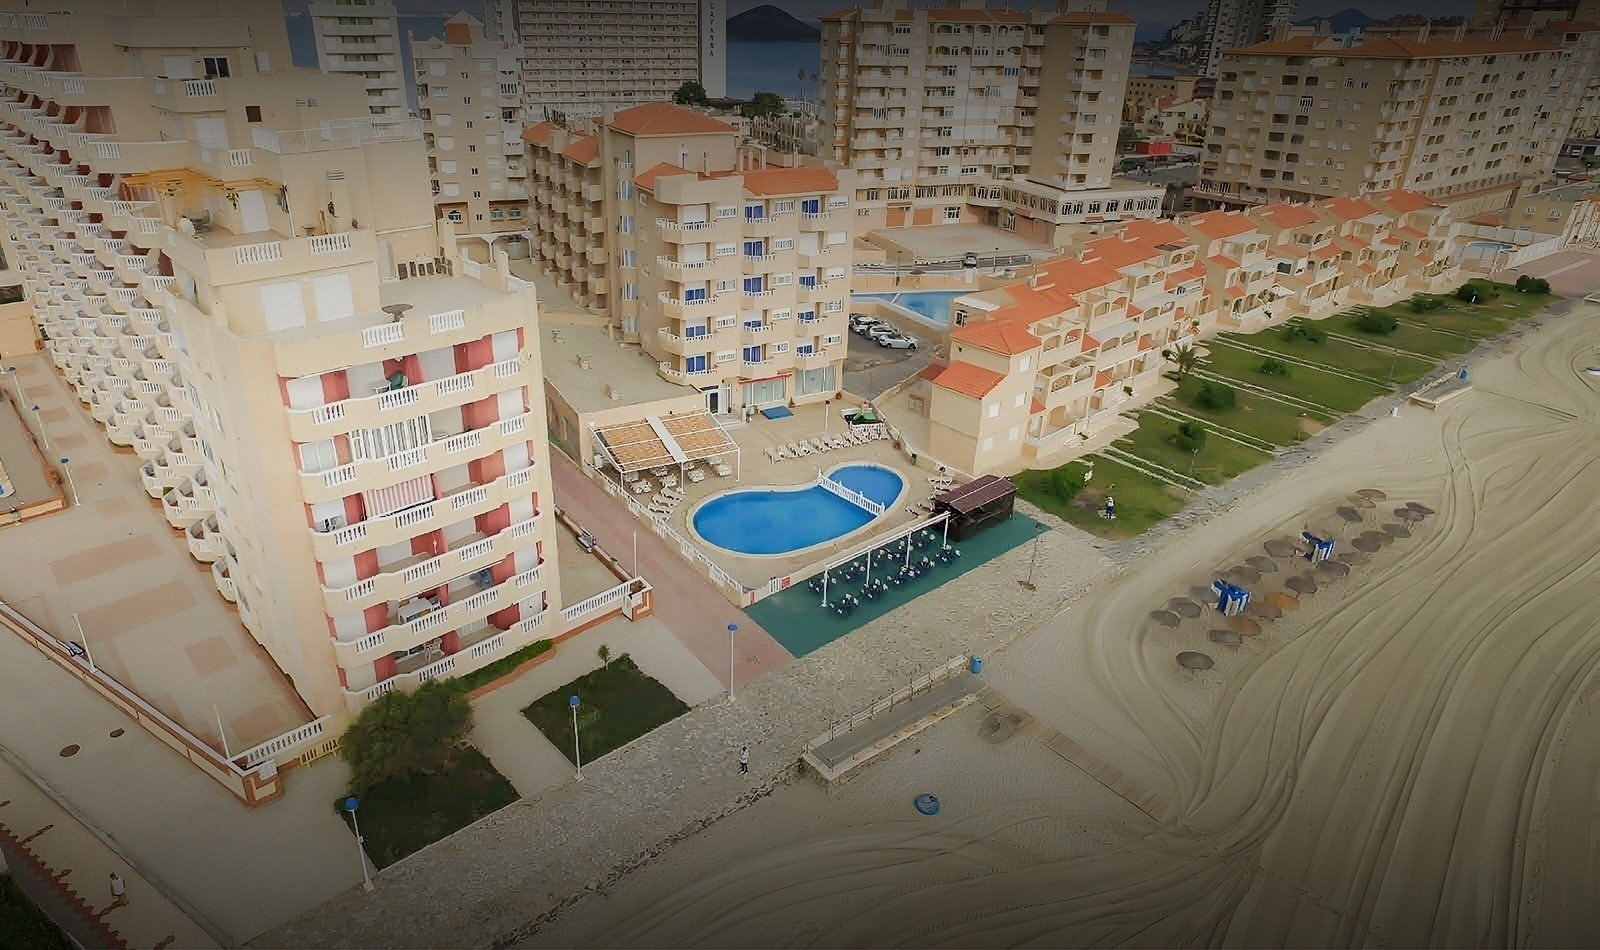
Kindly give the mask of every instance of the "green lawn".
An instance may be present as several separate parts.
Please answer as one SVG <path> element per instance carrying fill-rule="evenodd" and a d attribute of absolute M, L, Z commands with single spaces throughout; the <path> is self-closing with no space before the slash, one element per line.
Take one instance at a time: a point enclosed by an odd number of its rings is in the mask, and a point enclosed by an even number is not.
<path fill-rule="evenodd" d="M 1233 409 L 1217 410 L 1196 406 L 1192 400 L 1202 381 L 1191 375 L 1180 380 L 1176 392 L 1162 399 L 1161 403 L 1177 410 L 1256 437 L 1276 445 L 1284 446 L 1296 444 L 1333 421 L 1334 416 L 1300 409 L 1279 401 L 1237 390 L 1237 403 Z"/>
<path fill-rule="evenodd" d="M 1294 366 L 1290 377 L 1270 376 L 1258 372 L 1263 357 L 1222 346 L 1212 347 L 1202 367 L 1212 373 L 1249 383 L 1338 411 L 1353 411 L 1387 390 L 1380 385 L 1347 378 L 1302 366 Z"/>
<path fill-rule="evenodd" d="M 21 948 L 28 950 L 69 950 L 73 946 L 53 921 L 20 889 L 9 875 L 0 873 L 0 947 Z"/>
<path fill-rule="evenodd" d="M 1320 343 L 1312 343 L 1304 339 L 1284 340 L 1282 328 L 1276 328 L 1248 336 L 1226 335 L 1222 339 L 1233 339 L 1255 347 L 1382 380 L 1390 378 L 1391 368 L 1395 383 L 1408 382 L 1419 378 L 1432 368 L 1433 363 L 1416 358 L 1367 348 L 1335 339 L 1327 339 Z M 1360 331 L 1335 329 L 1349 336 L 1380 346 L 1390 346 L 1389 337 L 1370 335 Z"/>
<path fill-rule="evenodd" d="M 1090 455 L 1085 459 L 1094 463 L 1093 480 L 1071 502 L 1064 502 L 1048 489 L 1048 471 L 1032 471 L 1023 473 L 1016 479 L 1021 497 L 1067 522 L 1103 538 L 1118 539 L 1136 536 L 1180 510 L 1188 501 L 1187 494 L 1170 485 L 1120 463 L 1098 455 Z M 1115 497 L 1117 517 L 1114 521 L 1105 520 L 1100 514 L 1107 493 Z M 1084 467 L 1080 460 L 1064 465 L 1081 474 Z"/>
<path fill-rule="evenodd" d="M 1172 440 L 1180 423 L 1153 413 L 1142 413 L 1138 427 L 1116 443 L 1117 447 L 1167 469 L 1212 484 L 1219 484 L 1270 459 L 1270 453 L 1234 442 L 1215 433 L 1210 433 L 1201 448 L 1195 453 L 1179 448 Z"/>
<path fill-rule="evenodd" d="M 470 673 L 455 678 L 451 681 L 464 692 L 470 692 L 499 678 L 513 671 L 523 663 L 550 650 L 554 644 L 546 640 L 533 643 Z"/>
<path fill-rule="evenodd" d="M 573 754 L 573 721 L 568 697 L 579 695 L 578 730 L 583 762 L 590 762 L 624 745 L 688 711 L 688 707 L 666 687 L 641 671 L 626 653 L 609 660 L 609 664 L 554 690 L 523 709 L 522 713 L 571 761 Z"/>
<path fill-rule="evenodd" d="M 1382 309 L 1401 321 L 1402 326 L 1396 333 L 1384 335 L 1367 334 L 1355 328 L 1353 316 L 1339 315 L 1329 320 L 1330 327 L 1352 336 L 1370 339 L 1377 343 L 1437 356 L 1443 360 L 1471 350 L 1477 340 L 1494 337 L 1508 329 L 1517 321 L 1548 306 L 1560 298 L 1555 295 L 1519 293 L 1511 285 L 1495 284 L 1499 296 L 1485 303 L 1469 304 L 1448 295 L 1435 295 L 1445 304 L 1438 309 L 1423 313 L 1416 313 L 1403 301 Z"/>
<path fill-rule="evenodd" d="M 361 797 L 357 816 L 367 853 L 376 867 L 383 868 L 518 799 L 515 789 L 478 750 L 469 747 L 458 751 L 448 769 L 432 775 L 415 775 L 402 780 L 393 780 L 377 785 Z M 343 795 L 334 804 L 342 815 Z"/>

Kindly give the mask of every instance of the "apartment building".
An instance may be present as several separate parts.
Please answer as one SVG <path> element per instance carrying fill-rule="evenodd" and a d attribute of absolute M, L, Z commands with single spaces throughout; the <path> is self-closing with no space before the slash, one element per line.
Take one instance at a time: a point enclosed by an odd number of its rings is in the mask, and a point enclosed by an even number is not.
<path fill-rule="evenodd" d="M 1453 225 L 1445 208 L 1414 192 L 1396 192 L 1306 204 L 1275 204 L 1237 212 L 1216 211 L 1180 221 L 1132 221 L 1113 235 L 1088 240 L 1071 256 L 1042 265 L 1028 278 L 954 300 L 949 363 L 931 365 L 922 377 L 929 432 L 929 454 L 942 463 L 972 475 L 1022 470 L 1042 456 L 1069 452 L 1131 406 L 1154 397 L 1169 352 L 1225 328 L 1296 316 L 1324 317 L 1351 302 L 1384 302 L 1415 292 L 1445 290 L 1456 273 L 1448 248 Z"/>
<path fill-rule="evenodd" d="M 1270 39 L 1276 29 L 1293 21 L 1294 0 L 1210 0 L 1206 19 L 1207 37 L 1205 41 L 1205 55 L 1201 74 L 1212 79 L 1219 75 L 1222 59 L 1226 50 L 1255 44 Z"/>
<path fill-rule="evenodd" d="M 575 135 L 548 124 L 527 130 L 536 249 L 557 280 L 609 318 L 622 340 L 639 343 L 658 363 L 661 377 L 700 390 L 713 413 L 829 398 L 841 389 L 854 225 L 851 172 L 810 165 L 772 165 L 762 150 L 742 145 L 735 127 L 671 103 L 656 103 L 604 117 L 594 135 Z"/>
<path fill-rule="evenodd" d="M 1149 110 L 1157 107 L 1164 99 L 1169 104 L 1183 103 L 1194 99 L 1200 78 L 1196 76 L 1158 75 L 1130 75 L 1127 81 L 1123 117 L 1124 122 L 1140 122 Z"/>
<path fill-rule="evenodd" d="M 402 62 L 397 9 L 390 0 L 320 0 L 309 5 L 307 12 L 312 21 L 319 67 L 325 74 L 360 77 L 366 92 L 368 110 L 373 115 L 405 117 L 409 112 Z"/>
<path fill-rule="evenodd" d="M 1595 0 L 1478 0 L 1472 20 L 1473 25 L 1479 27 L 1491 27 L 1510 21 L 1527 21 L 1535 19 L 1556 19 L 1578 21 L 1600 21 L 1600 3 Z"/>
<path fill-rule="evenodd" d="M 527 112 L 533 119 L 596 117 L 608 106 L 621 109 L 669 98 L 684 82 L 699 81 L 712 99 L 726 96 L 726 19 L 730 13 L 724 0 L 608 0 L 604 4 L 579 0 L 491 0 L 485 7 L 497 38 L 524 46 L 521 80 Z"/>
<path fill-rule="evenodd" d="M 1585 82 L 1585 61 L 1563 46 L 1522 35 L 1471 32 L 1461 25 L 1440 35 L 1425 25 L 1407 29 L 1369 28 L 1360 45 L 1343 49 L 1318 36 L 1287 36 L 1225 53 L 1194 198 L 1212 206 L 1236 206 L 1275 201 L 1306 201 L 1328 196 L 1405 189 L 1458 202 L 1475 192 L 1486 205 L 1500 205 L 1517 182 L 1549 175 L 1580 98 L 1569 93 Z M 1588 25 L 1573 24 L 1571 46 L 1589 49 L 1595 39 Z"/>
<path fill-rule="evenodd" d="M 483 22 L 462 11 L 444 23 L 444 37 L 410 42 L 419 114 L 428 151 L 428 168 L 437 216 L 455 223 L 458 234 L 493 244 L 504 238 L 519 239 L 527 227 L 527 197 L 518 45 L 485 37 Z"/>
<path fill-rule="evenodd" d="M 971 220 L 1024 231 L 1046 241 L 1059 225 L 1084 222 L 1088 203 L 1073 193 L 1129 188 L 1114 178 L 1116 143 L 1136 24 L 1124 14 L 1106 11 L 1099 0 L 1059 2 L 1055 10 L 1024 13 L 971 0 L 957 0 L 944 8 L 908 9 L 904 0 L 879 0 L 875 6 L 841 11 L 822 18 L 822 153 L 858 171 L 854 205 L 868 228 L 912 226 Z M 1159 213 L 1161 189 L 1133 186 L 1139 195 L 1111 196 L 1124 211 L 1142 210 L 1151 218 Z"/>
<path fill-rule="evenodd" d="M 342 719 L 384 692 L 475 669 L 560 629 L 559 593 L 534 298 L 496 266 L 453 277 L 454 239 L 435 227 L 420 126 L 371 115 L 362 80 L 277 67 L 288 62 L 284 25 L 276 9 L 192 0 L 159 16 L 126 16 L 122 2 L 82 3 L 73 14 L 0 12 L 0 184 L 6 253 L 17 265 L 53 361 L 113 443 L 133 449 L 142 484 L 249 629 L 318 716 Z M 197 71 L 203 63 L 214 79 L 172 79 L 175 37 Z"/>

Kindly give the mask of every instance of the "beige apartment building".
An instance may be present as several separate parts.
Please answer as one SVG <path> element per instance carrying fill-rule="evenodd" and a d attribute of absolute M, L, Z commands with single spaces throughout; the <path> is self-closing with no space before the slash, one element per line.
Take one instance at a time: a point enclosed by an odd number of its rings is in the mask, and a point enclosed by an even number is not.
<path fill-rule="evenodd" d="M 368 110 L 371 114 L 403 118 L 409 114 L 405 78 L 403 74 L 397 8 L 388 0 L 318 0 L 309 5 L 306 15 L 311 16 L 319 66 L 324 73 L 341 76 L 353 76 L 362 80 Z"/>
<path fill-rule="evenodd" d="M 1347 49 L 1324 37 L 1281 33 L 1275 40 L 1226 52 L 1214 99 L 1199 182 L 1192 194 L 1202 205 L 1224 207 L 1404 189 L 1466 205 L 1499 206 L 1518 182 L 1547 178 L 1581 97 L 1570 94 L 1587 81 L 1584 54 L 1599 38 L 1586 23 L 1550 34 L 1558 43 L 1510 33 L 1472 33 L 1464 25 L 1438 32 L 1424 26 L 1368 29 L 1361 44 Z"/>
<path fill-rule="evenodd" d="M 527 228 L 527 196 L 518 46 L 485 37 L 482 21 L 462 11 L 444 23 L 444 37 L 410 41 L 410 46 L 434 203 L 437 215 L 455 224 L 457 234 L 493 245 L 508 239 L 518 243 Z"/>
<path fill-rule="evenodd" d="M 1290 22 L 1294 13 L 1294 0 L 1210 0 L 1205 21 L 1205 58 L 1202 67 L 1203 76 L 1217 78 L 1226 50 L 1251 45 L 1271 37 L 1275 29 Z"/>
<path fill-rule="evenodd" d="M 287 38 L 277 9 L 199 0 L 129 14 L 120 2 L 81 3 L 73 14 L 0 13 L 0 186 L 7 257 L 17 264 L 52 359 L 113 443 L 132 449 L 144 487 L 250 630 L 332 734 L 347 715 L 389 690 L 469 671 L 562 630 L 534 297 L 500 267 L 459 264 L 450 229 L 436 230 L 419 124 L 371 116 L 363 81 L 287 68 Z M 200 65 L 224 57 L 230 68 L 213 79 L 169 79 L 179 54 Z"/>
<path fill-rule="evenodd" d="M 1053 464 L 1128 408 L 1153 398 L 1170 349 L 1192 344 L 1222 328 L 1298 316 L 1323 317 L 1350 303 L 1384 302 L 1415 292 L 1445 290 L 1456 273 L 1448 249 L 1453 225 L 1445 208 L 1414 192 L 1396 191 L 1364 198 L 1343 198 L 1311 204 L 1275 204 L 1237 212 L 1216 211 L 1180 221 L 1135 221 L 1110 236 L 1092 239 L 1065 258 L 1042 265 L 1030 278 L 958 298 L 952 304 L 949 362 L 931 364 L 917 385 L 929 421 L 929 456 L 964 473 L 1015 472 L 1050 454 Z"/>
<path fill-rule="evenodd" d="M 879 0 L 876 6 L 842 11 L 823 17 L 821 103 L 823 153 L 857 171 L 855 206 L 867 227 L 898 227 L 973 220 L 1023 232 L 1048 242 L 1058 226 L 1093 220 L 1078 192 L 1108 191 L 1115 207 L 1145 218 L 1159 215 L 1161 190 L 1112 180 L 1135 24 L 1125 14 L 1105 11 L 1100 0 L 1059 2 L 1054 10 L 1022 13 L 972 0 L 956 0 L 945 7 L 910 9 L 904 0 Z"/>
<path fill-rule="evenodd" d="M 536 250 L 558 280 L 592 306 L 608 315 L 621 340 L 638 343 L 657 361 L 661 377 L 703 392 L 708 409 L 718 413 L 831 398 L 841 389 L 854 226 L 851 172 L 810 165 L 770 165 L 762 149 L 743 146 L 736 128 L 686 108 L 659 103 L 622 111 L 602 120 L 595 135 L 576 136 L 548 124 L 528 129 Z"/>
<path fill-rule="evenodd" d="M 523 47 L 521 82 L 530 119 L 598 117 L 608 106 L 618 110 L 668 98 L 685 82 L 699 81 L 712 99 L 726 96 L 726 20 L 731 12 L 723 0 L 549 0 L 490 0 L 485 8 L 493 36 Z"/>

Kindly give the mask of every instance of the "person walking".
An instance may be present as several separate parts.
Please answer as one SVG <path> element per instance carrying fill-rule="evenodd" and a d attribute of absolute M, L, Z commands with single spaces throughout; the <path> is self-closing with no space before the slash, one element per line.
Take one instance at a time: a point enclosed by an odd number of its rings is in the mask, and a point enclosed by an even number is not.
<path fill-rule="evenodd" d="M 111 872 L 109 876 L 110 889 L 113 900 L 113 906 L 120 906 L 127 903 L 125 880 L 117 872 Z"/>
<path fill-rule="evenodd" d="M 740 750 L 738 759 L 739 763 L 739 773 L 746 776 L 749 772 L 749 762 L 750 758 L 748 746 L 743 744 Z"/>

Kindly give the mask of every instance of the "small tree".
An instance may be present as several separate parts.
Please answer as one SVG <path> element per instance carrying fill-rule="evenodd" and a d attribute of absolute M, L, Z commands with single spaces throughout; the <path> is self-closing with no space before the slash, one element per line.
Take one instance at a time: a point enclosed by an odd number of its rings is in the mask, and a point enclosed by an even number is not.
<path fill-rule="evenodd" d="M 1193 398 L 1193 402 L 1200 407 L 1216 410 L 1226 410 L 1233 409 L 1237 402 L 1235 389 L 1218 382 L 1208 380 L 1202 383 Z"/>
<path fill-rule="evenodd" d="M 1181 451 L 1196 452 L 1205 445 L 1207 433 L 1204 427 L 1196 423 L 1187 421 L 1179 424 L 1170 439 Z"/>
<path fill-rule="evenodd" d="M 608 645 L 601 643 L 596 652 L 598 657 L 602 662 L 603 666 L 608 669 L 611 656 L 611 652 Z"/>
<path fill-rule="evenodd" d="M 1398 327 L 1398 321 L 1396 317 L 1384 310 L 1370 310 L 1360 315 L 1355 322 L 1356 328 L 1366 333 L 1378 335 L 1385 335 L 1395 332 Z"/>
<path fill-rule="evenodd" d="M 1528 275 L 1521 275 L 1516 279 L 1515 289 L 1520 293 L 1550 294 L 1550 288 L 1548 280 L 1532 277 Z"/>
<path fill-rule="evenodd" d="M 1083 479 L 1070 470 L 1069 466 L 1062 466 L 1050 472 L 1050 488 L 1055 497 L 1064 503 L 1071 502 L 1082 490 L 1085 483 Z"/>
<path fill-rule="evenodd" d="M 1177 373 L 1180 379 L 1186 375 L 1195 368 L 1199 361 L 1199 354 L 1193 345 L 1185 344 L 1162 353 L 1175 365 Z"/>
<path fill-rule="evenodd" d="M 1268 356 L 1258 367 L 1258 371 L 1265 375 L 1285 377 L 1289 377 L 1291 373 L 1289 365 L 1282 360 Z"/>
<path fill-rule="evenodd" d="M 1320 328 L 1307 323 L 1302 322 L 1288 325 L 1283 328 L 1281 336 L 1285 341 L 1290 342 L 1301 340 L 1313 344 L 1322 344 L 1326 339 L 1326 332 Z"/>
<path fill-rule="evenodd" d="M 1437 309 L 1443 305 L 1443 301 L 1437 297 L 1432 295 L 1419 293 L 1412 296 L 1408 302 L 1410 309 L 1416 313 L 1430 312 Z"/>
<path fill-rule="evenodd" d="M 782 114 L 786 108 L 783 98 L 776 93 L 768 92 L 757 92 L 753 98 L 741 107 L 741 114 L 747 118 L 773 118 Z"/>
<path fill-rule="evenodd" d="M 709 105 L 709 96 L 701 83 L 694 81 L 687 81 L 681 85 L 673 95 L 673 101 L 679 105 L 704 107 Z"/>
<path fill-rule="evenodd" d="M 413 693 L 393 689 L 368 706 L 341 738 L 341 752 L 352 768 L 351 790 L 360 793 L 386 781 L 447 768 L 472 723 L 472 707 L 462 692 L 449 682 L 436 680 L 424 684 Z"/>

